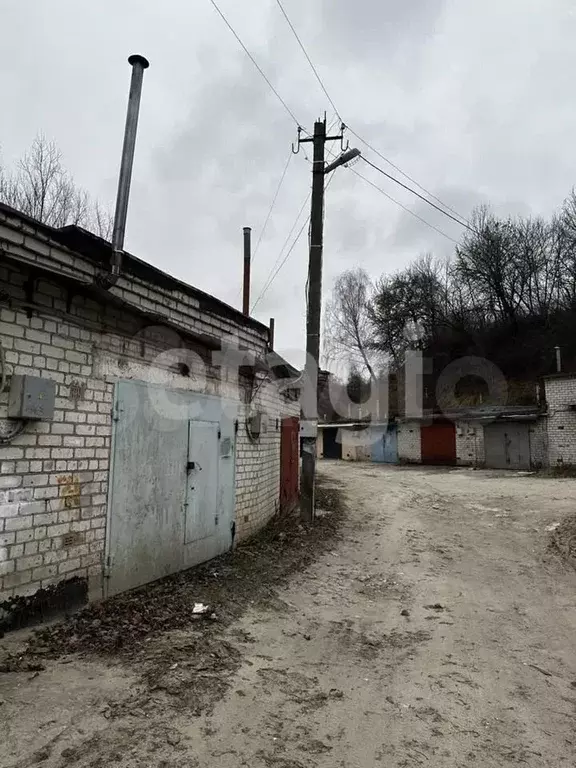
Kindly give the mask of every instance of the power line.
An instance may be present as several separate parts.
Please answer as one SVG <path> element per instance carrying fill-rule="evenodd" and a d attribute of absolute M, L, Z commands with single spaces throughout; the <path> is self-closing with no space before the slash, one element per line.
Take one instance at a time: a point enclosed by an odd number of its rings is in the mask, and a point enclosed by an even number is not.
<path fill-rule="evenodd" d="M 453 221 L 473 232 L 476 232 L 469 224 L 460 220 L 419 193 L 379 167 L 364 157 L 361 157 L 362 160 L 386 177 L 413 194 L 439 212 Z"/>
<path fill-rule="evenodd" d="M 267 76 L 243 42 L 224 14 L 218 6 L 215 0 L 210 0 L 212 5 L 224 22 L 251 61 L 268 85 L 298 128 L 301 125 L 292 111 L 278 92 Z"/>
<path fill-rule="evenodd" d="M 469 223 L 467 219 L 432 193 L 385 156 L 364 138 L 347 125 L 348 131 L 366 146 L 394 169 L 424 192 L 431 198 L 435 200 L 447 210 L 467 223 Z"/>
<path fill-rule="evenodd" d="M 293 224 L 280 250 L 279 254 L 274 263 L 269 271 L 263 287 L 253 305 L 251 311 L 252 312 L 261 299 L 267 289 L 268 289 L 271 276 L 281 259 L 285 249 L 297 225 L 301 215 L 310 198 L 311 193 L 308 193 L 298 212 Z M 308 220 L 304 223 L 306 224 Z"/>
<path fill-rule="evenodd" d="M 429 227 L 455 244 L 458 245 L 458 241 L 453 238 L 437 227 L 426 220 L 394 198 L 386 192 L 380 187 L 353 168 L 350 168 L 349 170 L 382 194 L 388 199 L 397 205 L 405 211 L 417 219 L 422 223 Z"/>
<path fill-rule="evenodd" d="M 448 211 L 462 219 L 468 224 L 468 220 L 424 187 L 381 153 L 372 145 L 355 131 L 347 125 L 348 130 L 359 140 L 367 146 L 372 151 L 397 171 L 424 192 L 431 198 L 435 200 Z M 281 0 L 276 1 L 282 13 L 301 49 L 315 77 L 339 119 L 344 122 L 325 86 L 303 43 L 282 4 Z"/>
<path fill-rule="evenodd" d="M 296 30 L 286 12 L 280 0 L 276 0 L 277 3 L 284 17 L 296 39 L 314 74 L 320 86 L 337 116 L 341 120 L 340 115 L 323 82 L 320 76 L 306 50 Z"/>
<path fill-rule="evenodd" d="M 290 248 L 272 276 L 264 287 L 252 308 L 251 313 L 253 311 L 266 292 L 270 287 L 278 274 L 288 259 L 299 240 L 305 228 L 308 224 L 310 219 L 309 215 L 302 225 Z"/>
<path fill-rule="evenodd" d="M 310 221 L 310 214 L 305 220 L 290 248 L 274 272 L 274 268 L 279 261 L 285 246 L 291 235 L 304 208 L 311 196 L 310 192 L 299 211 L 293 226 L 285 242 L 275 263 L 270 271 L 269 276 L 257 299 L 252 307 L 251 313 L 270 287 L 272 283 L 286 262 L 300 238 L 305 228 Z M 329 179 L 326 185 L 326 191 L 335 177 L 333 174 Z"/>
<path fill-rule="evenodd" d="M 264 235 L 279 194 L 281 188 L 283 183 L 291 160 L 293 155 L 293 151 L 290 151 L 285 165 L 273 198 L 261 231 L 252 258 L 252 263 L 253 263 Z"/>

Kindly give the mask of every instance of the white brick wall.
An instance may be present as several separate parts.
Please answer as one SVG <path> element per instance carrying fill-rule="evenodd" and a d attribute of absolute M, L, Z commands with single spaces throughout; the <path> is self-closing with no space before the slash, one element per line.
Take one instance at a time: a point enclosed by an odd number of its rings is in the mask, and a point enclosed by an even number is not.
<path fill-rule="evenodd" d="M 407 421 L 398 423 L 398 458 L 400 462 L 411 463 L 421 463 L 421 440 L 420 423 L 416 421 Z"/>
<path fill-rule="evenodd" d="M 160 383 L 212 394 L 229 394 L 216 376 L 217 368 L 207 365 L 207 378 L 201 383 L 193 364 L 188 378 L 151 363 L 163 352 L 174 347 L 174 332 L 163 328 L 141 330 L 150 322 L 129 308 L 123 309 L 65 290 L 56 279 L 36 278 L 30 309 L 30 293 L 23 287 L 29 275 L 27 266 L 1 265 L 0 284 L 10 292 L 10 302 L 0 306 L 0 341 L 4 347 L 8 374 L 29 374 L 54 380 L 58 388 L 53 422 L 32 422 L 8 444 L 0 444 L 0 602 L 13 595 L 31 594 L 40 588 L 73 576 L 87 577 L 94 595 L 101 585 L 106 519 L 114 383 L 117 378 L 150 378 L 152 370 Z M 254 532 L 276 512 L 279 492 L 280 438 L 281 399 L 274 388 L 262 387 L 255 402 L 269 412 L 268 430 L 257 444 L 250 443 L 241 418 L 237 447 L 237 527 L 240 538 Z M 114 291 L 136 306 L 135 293 L 140 296 L 139 304 L 170 317 L 185 328 L 212 334 L 237 332 L 242 343 L 263 357 L 267 341 L 266 329 L 200 313 L 190 296 L 133 282 Z M 89 270 L 90 265 L 67 251 L 57 249 L 61 267 L 69 261 L 76 275 Z M 6 431 L 7 391 L 0 398 L 0 430 Z M 26 238 L 30 251 L 23 254 L 33 263 L 39 241 L 27 234 Z M 288 402 L 284 413 L 298 415 L 299 405 Z M 14 231 L 3 228 L 0 214 L 0 245 L 6 232 L 14 239 Z M 73 544 L 65 547 L 63 537 L 70 533 L 77 535 Z M 208 359 L 207 350 L 194 349 Z"/>
<path fill-rule="evenodd" d="M 559 465 L 576 465 L 576 411 L 571 409 L 571 405 L 576 405 L 576 377 L 568 375 L 559 377 L 552 377 L 545 379 L 545 389 L 548 412 L 547 430 L 549 465 L 553 467 Z"/>
<path fill-rule="evenodd" d="M 268 382 L 259 387 L 257 382 L 254 389 L 258 388 L 250 407 L 245 405 L 241 408 L 236 447 L 237 452 L 236 465 L 236 533 L 239 540 L 250 536 L 269 521 L 279 510 L 280 475 L 281 422 L 283 417 L 300 415 L 300 405 L 277 395 L 277 389 L 274 383 Z M 246 429 L 246 419 L 248 412 L 262 410 L 266 415 L 266 430 L 256 442 L 251 440 Z"/>
<path fill-rule="evenodd" d="M 456 429 L 456 450 L 457 464 L 463 466 L 482 466 L 485 460 L 484 447 L 484 430 L 482 425 L 476 422 L 470 421 L 459 421 L 455 423 Z"/>

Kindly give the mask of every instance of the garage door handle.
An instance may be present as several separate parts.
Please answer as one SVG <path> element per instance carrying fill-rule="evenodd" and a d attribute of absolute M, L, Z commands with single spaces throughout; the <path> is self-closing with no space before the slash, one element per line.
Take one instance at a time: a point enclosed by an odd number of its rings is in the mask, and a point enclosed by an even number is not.
<path fill-rule="evenodd" d="M 187 471 L 189 472 L 196 469 L 199 471 L 202 471 L 202 467 L 200 465 L 193 461 L 189 461 L 187 464 Z"/>

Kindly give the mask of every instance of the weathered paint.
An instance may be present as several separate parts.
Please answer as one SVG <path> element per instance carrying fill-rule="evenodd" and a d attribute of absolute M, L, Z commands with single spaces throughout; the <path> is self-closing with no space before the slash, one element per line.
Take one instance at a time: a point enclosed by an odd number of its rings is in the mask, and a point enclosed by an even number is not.
<path fill-rule="evenodd" d="M 484 435 L 485 461 L 487 467 L 509 469 L 530 469 L 530 448 L 529 423 L 495 423 L 484 426 Z"/>
<path fill-rule="evenodd" d="M 147 583 L 213 557 L 231 546 L 234 509 L 234 423 L 228 402 L 225 414 L 220 399 L 167 389 L 132 381 L 121 381 L 116 386 L 115 421 L 107 548 L 107 574 L 106 593 L 110 595 Z M 227 441 L 225 455 L 219 455 L 223 438 Z"/>
<path fill-rule="evenodd" d="M 389 424 L 387 425 L 376 425 L 371 428 L 371 435 L 372 439 L 371 454 L 372 461 L 378 463 L 398 463 L 398 437 L 396 424 Z"/>
<path fill-rule="evenodd" d="M 456 432 L 454 423 L 448 422 L 441 422 L 422 426 L 420 431 L 421 433 L 421 460 L 423 464 L 436 465 L 451 465 L 456 464 Z"/>
<path fill-rule="evenodd" d="M 295 417 L 287 417 L 282 420 L 281 431 L 281 466 L 280 489 L 280 507 L 283 512 L 289 511 L 297 503 L 298 497 L 299 447 L 299 419 Z"/>

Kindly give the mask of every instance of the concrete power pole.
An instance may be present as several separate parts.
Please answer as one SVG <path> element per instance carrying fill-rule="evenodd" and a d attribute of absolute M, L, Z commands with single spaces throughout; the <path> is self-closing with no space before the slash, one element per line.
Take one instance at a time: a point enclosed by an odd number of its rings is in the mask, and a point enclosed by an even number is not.
<path fill-rule="evenodd" d="M 303 427 L 301 480 L 301 520 L 311 522 L 314 517 L 314 493 L 316 462 L 317 419 L 317 407 L 314 413 L 310 412 L 317 402 L 318 367 L 320 348 L 323 234 L 324 191 L 325 181 L 324 169 L 325 161 L 326 126 L 324 121 L 317 121 L 314 126 L 310 236 L 306 331 L 306 352 L 305 379 L 309 398 L 304 416 Z"/>
<path fill-rule="evenodd" d="M 318 421 L 317 392 L 320 345 L 322 280 L 323 230 L 325 178 L 326 173 L 360 155 L 357 149 L 347 150 L 342 146 L 343 154 L 335 161 L 325 168 L 325 145 L 327 141 L 343 140 L 343 136 L 326 136 L 326 123 L 325 119 L 315 122 L 313 137 L 301 139 L 299 134 L 298 144 L 306 142 L 313 142 L 313 155 L 310 230 L 306 334 L 305 399 L 303 405 L 302 438 L 301 498 L 300 515 L 303 522 L 312 522 L 314 518 L 314 494 L 316 467 L 316 446 Z"/>

